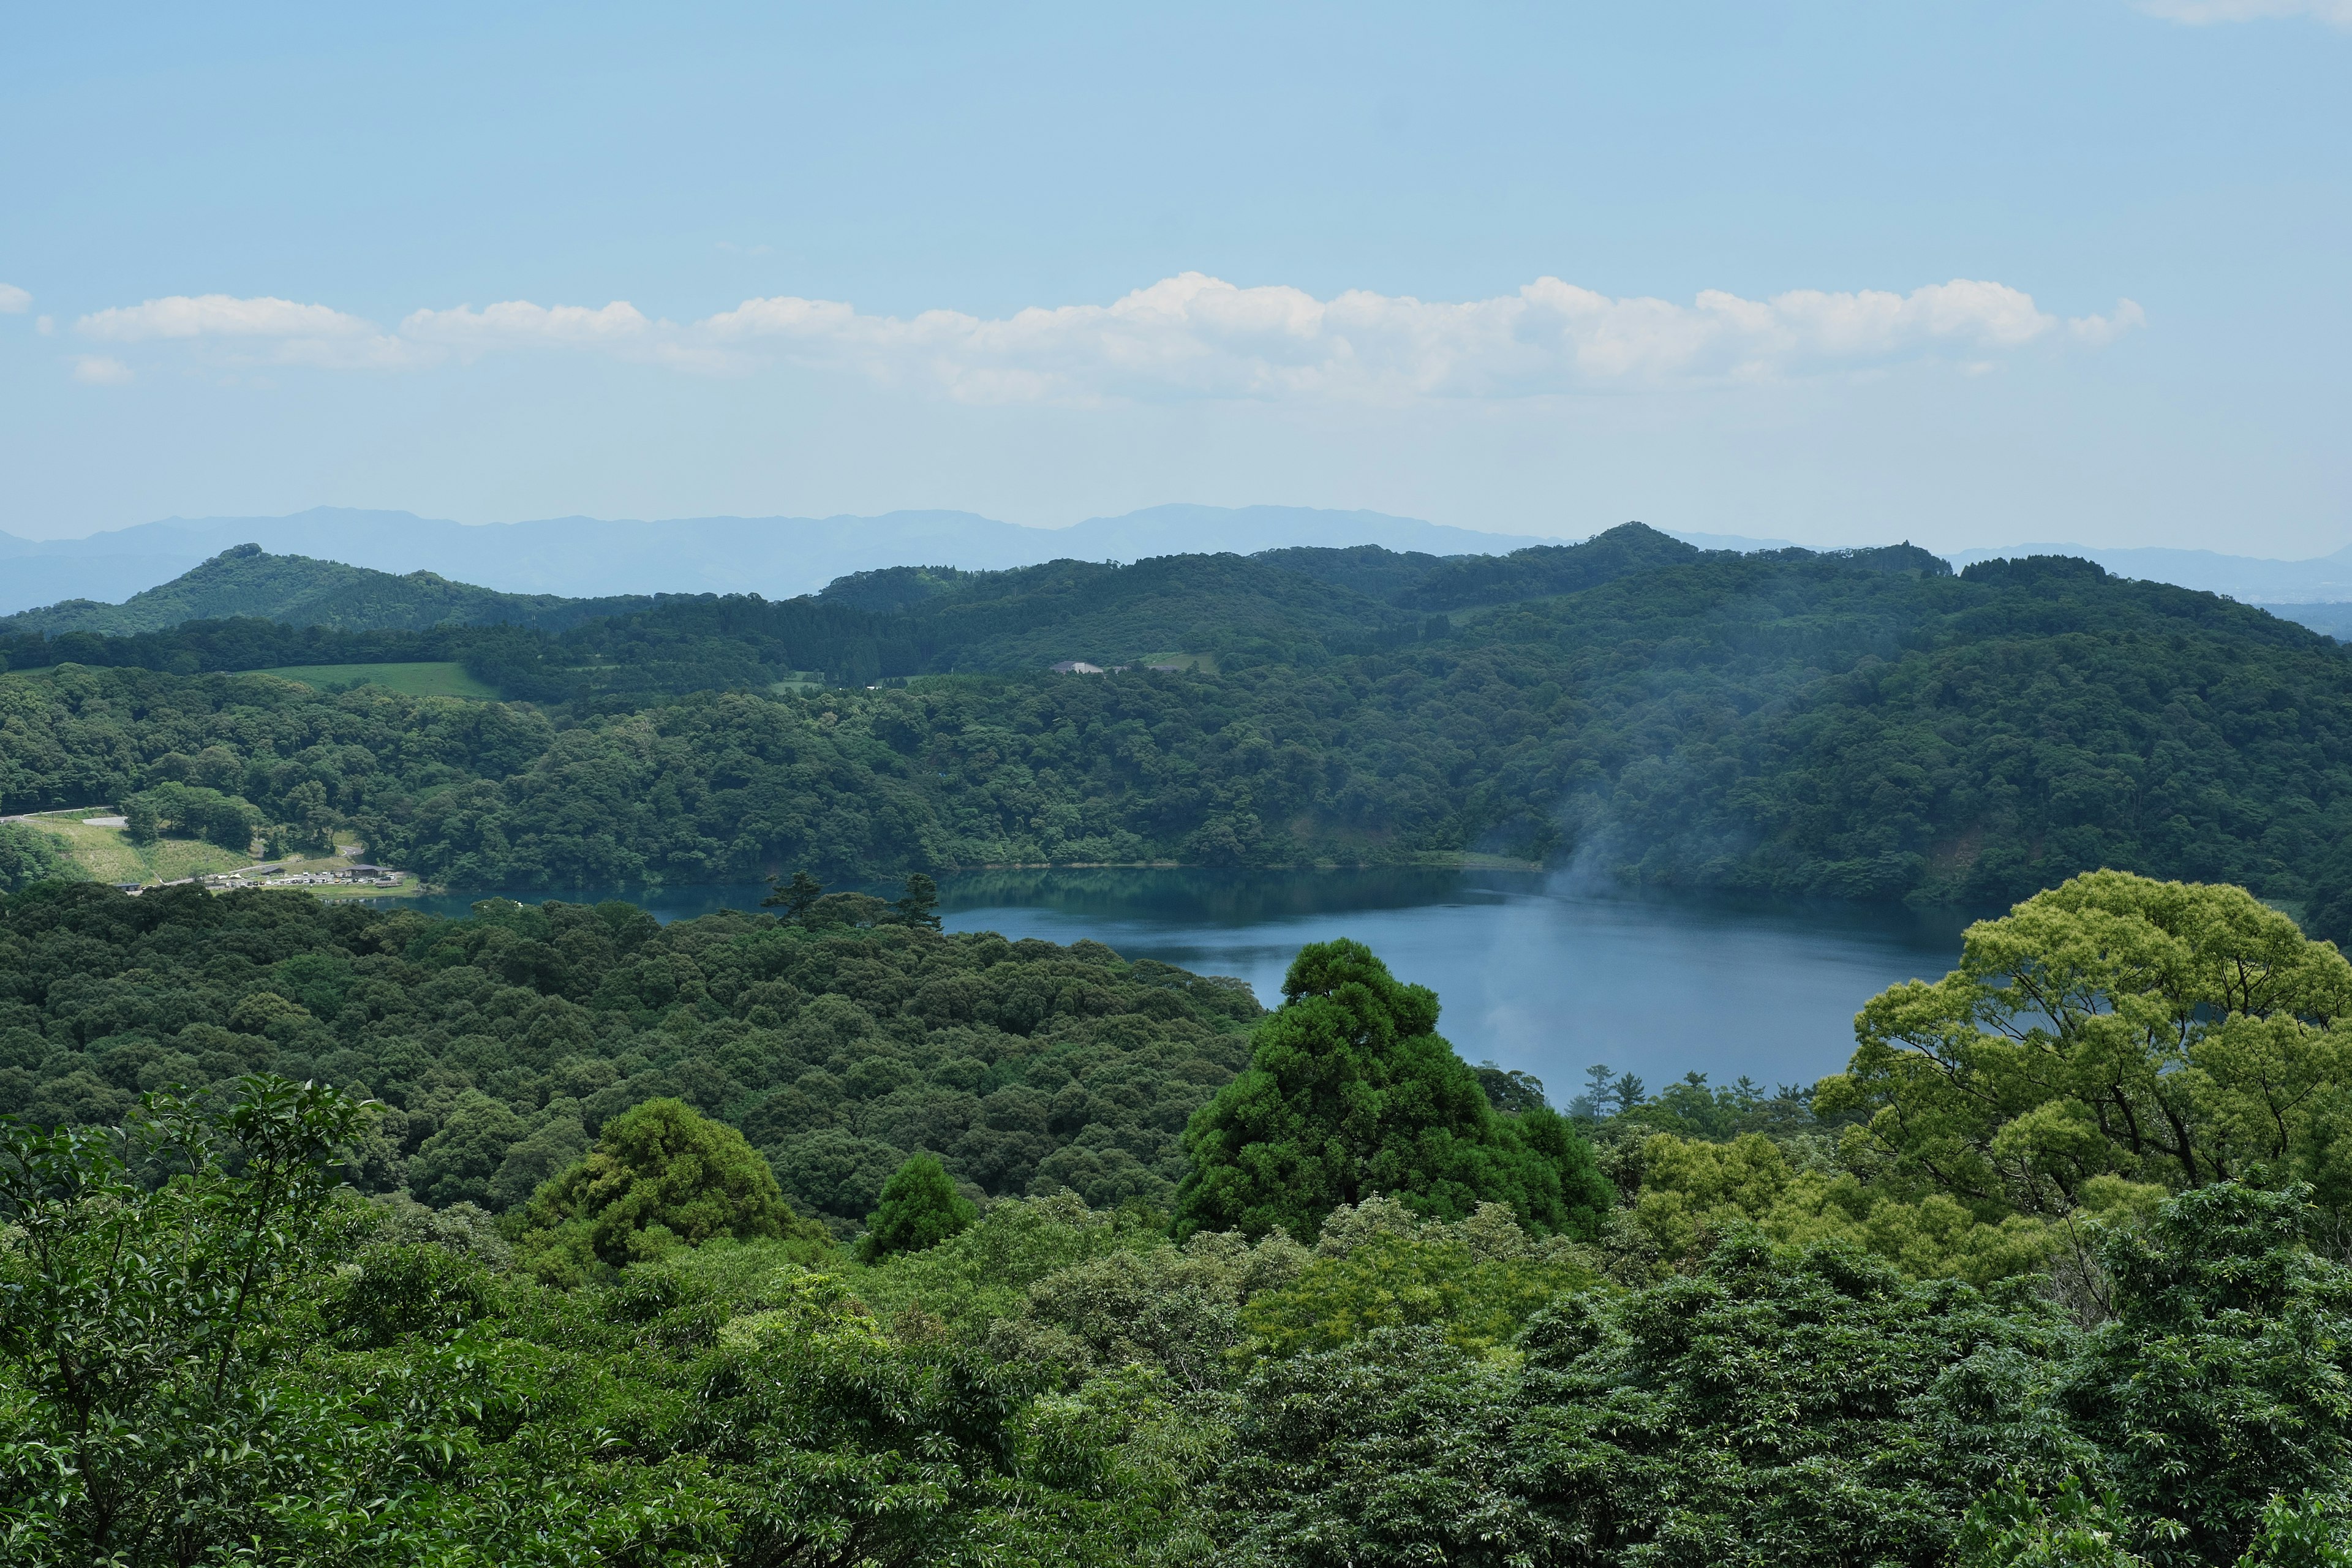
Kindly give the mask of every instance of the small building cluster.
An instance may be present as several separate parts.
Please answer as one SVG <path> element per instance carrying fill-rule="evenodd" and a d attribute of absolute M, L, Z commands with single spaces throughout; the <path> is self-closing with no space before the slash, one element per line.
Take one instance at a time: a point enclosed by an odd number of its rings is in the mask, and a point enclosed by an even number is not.
<path fill-rule="evenodd" d="M 233 872 L 209 874 L 201 879 L 207 888 L 217 889 L 257 887 L 282 888 L 338 886 L 397 887 L 404 874 L 394 868 L 362 863 L 289 873 L 282 865 L 258 865 Z"/>
<path fill-rule="evenodd" d="M 1127 665 L 1103 667 L 1083 660 L 1066 660 L 1049 665 L 1049 672 L 1061 674 L 1095 675 L 1126 672 L 1133 667 Z M 1183 662 L 1163 662 L 1147 663 L 1143 668 L 1150 670 L 1167 671 L 1181 671 L 1189 667 Z"/>

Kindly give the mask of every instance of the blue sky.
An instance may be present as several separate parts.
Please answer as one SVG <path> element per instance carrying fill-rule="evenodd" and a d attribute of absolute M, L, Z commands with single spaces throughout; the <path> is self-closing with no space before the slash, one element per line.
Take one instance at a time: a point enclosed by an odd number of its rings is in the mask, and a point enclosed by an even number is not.
<path fill-rule="evenodd" d="M 551 7 L 11 9 L 0 67 L 0 531 L 54 538 L 174 514 L 274 513 L 326 502 L 469 520 L 962 509 L 1046 526 L 1170 500 L 1365 507 L 1497 531 L 1581 534 L 1622 520 L 1839 545 L 1906 536 L 1947 548 L 2053 538 L 2305 556 L 2352 543 L 2352 445 L 2343 434 L 2352 328 L 2352 0 L 2047 0 L 2036 5 L 1770 5 Z"/>

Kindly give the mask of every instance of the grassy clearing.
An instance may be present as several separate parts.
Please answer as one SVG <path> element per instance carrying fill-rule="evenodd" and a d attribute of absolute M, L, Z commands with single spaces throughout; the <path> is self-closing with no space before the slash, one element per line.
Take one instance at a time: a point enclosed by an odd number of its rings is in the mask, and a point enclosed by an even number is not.
<path fill-rule="evenodd" d="M 1171 666 L 1209 674 L 1218 673 L 1214 656 L 1172 651 L 1145 654 L 1132 660 L 1135 667 Z"/>
<path fill-rule="evenodd" d="M 241 868 L 257 863 L 256 858 L 197 840 L 166 837 L 146 846 L 132 844 L 122 828 L 89 825 L 81 818 L 98 814 L 82 810 L 33 818 L 28 826 L 63 840 L 76 861 L 94 880 L 110 883 L 137 882 L 149 885 Z M 341 844 L 334 854 L 283 857 L 270 862 L 293 872 L 339 869 L 364 858 L 364 846 Z M 321 899 L 413 896 L 424 890 L 420 879 L 410 874 L 395 888 L 312 888 L 301 889 Z"/>
<path fill-rule="evenodd" d="M 408 662 L 399 663 L 283 667 L 257 672 L 318 688 L 362 680 L 396 693 L 413 696 L 442 696 L 475 700 L 496 700 L 499 693 L 467 672 L 459 662 Z"/>
<path fill-rule="evenodd" d="M 251 863 L 248 858 L 198 840 L 166 837 L 143 847 L 131 842 L 121 828 L 89 826 L 81 821 L 82 813 L 38 817 L 30 826 L 66 841 L 75 859 L 94 879 L 106 882 L 159 882 L 231 869 Z"/>

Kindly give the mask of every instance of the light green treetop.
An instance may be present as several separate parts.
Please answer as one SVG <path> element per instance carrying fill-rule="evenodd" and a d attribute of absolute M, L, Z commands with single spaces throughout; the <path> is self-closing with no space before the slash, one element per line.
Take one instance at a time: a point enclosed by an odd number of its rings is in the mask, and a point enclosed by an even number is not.
<path fill-rule="evenodd" d="M 1876 1164 L 1894 1183 L 1948 1193 L 1990 1221 L 2012 1213 L 2062 1216 L 2122 1182 L 2183 1189 L 2223 1179 L 2310 1179 L 2330 1203 L 2352 1194 L 2342 1130 L 2352 1126 L 2352 971 L 2332 944 L 2305 940 L 2293 921 L 2232 887 L 2161 882 L 2118 871 L 2082 874 L 1967 931 L 1960 965 L 1938 982 L 1906 982 L 1873 998 L 1855 1021 L 1859 1045 L 1846 1073 L 1822 1080 L 1815 1103 L 1819 1113 L 1864 1112 L 1868 1121 L 1850 1135 L 1849 1158 Z"/>

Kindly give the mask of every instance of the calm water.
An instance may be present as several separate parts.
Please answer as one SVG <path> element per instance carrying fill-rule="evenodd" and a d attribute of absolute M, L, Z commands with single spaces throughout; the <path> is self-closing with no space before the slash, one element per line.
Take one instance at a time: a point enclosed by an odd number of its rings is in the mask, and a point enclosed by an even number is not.
<path fill-rule="evenodd" d="M 1746 1074 L 1763 1085 L 1805 1081 L 1841 1068 L 1852 1048 L 1852 1016 L 1873 993 L 1900 979 L 1937 977 L 1954 964 L 1967 917 L 1950 912 L 1643 897 L 1594 889 L 1561 875 L 1379 869 L 1308 873 L 1111 870 L 970 873 L 941 879 L 941 911 L 950 931 L 989 930 L 1065 943 L 1092 937 L 1122 953 L 1247 980 L 1264 1003 L 1278 1000 L 1283 972 L 1302 943 L 1344 936 L 1365 942 L 1402 978 L 1432 986 L 1444 1004 L 1440 1028 L 1469 1060 L 1491 1059 L 1537 1074 L 1563 1102 L 1593 1062 L 1639 1073 L 1654 1088 L 1694 1068 L 1722 1083 Z M 629 896 L 665 921 L 758 904 L 764 886 L 560 894 L 575 900 Z M 422 900 L 438 912 L 464 914 L 469 895 Z"/>

